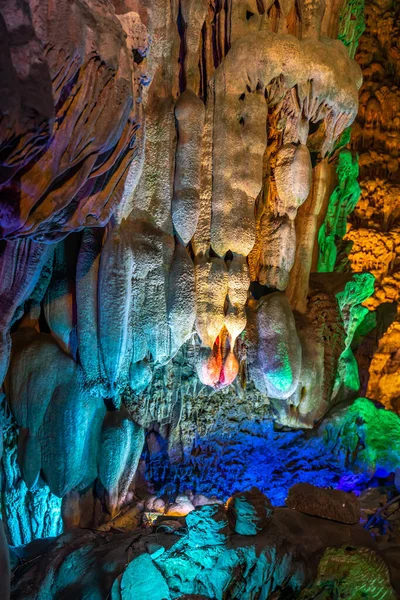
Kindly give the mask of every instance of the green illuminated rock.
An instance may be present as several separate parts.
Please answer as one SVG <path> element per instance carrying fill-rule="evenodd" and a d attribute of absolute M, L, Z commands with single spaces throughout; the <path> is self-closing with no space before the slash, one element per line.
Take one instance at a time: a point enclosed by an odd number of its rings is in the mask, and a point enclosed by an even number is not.
<path fill-rule="evenodd" d="M 388 472 L 395 471 L 400 463 L 400 420 L 399 416 L 385 409 L 376 407 L 374 403 L 366 398 L 358 398 L 352 405 L 339 411 L 336 417 L 332 417 L 324 427 L 328 445 L 334 445 L 343 463 L 347 467 L 351 466 L 361 473 L 369 473 L 371 477 L 379 469 Z"/>
<path fill-rule="evenodd" d="M 340 13 L 339 20 L 339 32 L 338 37 L 346 47 L 351 58 L 354 58 L 358 46 L 359 40 L 365 28 L 364 10 L 365 8 L 365 0 L 347 0 L 344 4 Z"/>
<path fill-rule="evenodd" d="M 369 332 L 367 328 L 373 326 L 374 320 L 367 319 L 370 310 L 361 304 L 374 293 L 374 276 L 368 273 L 363 273 L 359 274 L 354 274 L 352 280 L 347 283 L 343 291 L 336 294 L 346 334 L 345 343 L 345 347 L 339 359 L 334 391 L 335 396 L 342 385 L 345 390 L 357 392 L 360 386 L 358 366 L 351 347 L 356 332 L 360 333 L 364 326 L 365 333 Z"/>
<path fill-rule="evenodd" d="M 318 577 L 313 586 L 303 591 L 300 596 L 300 600 L 338 600 L 342 598 L 349 600 L 395 600 L 396 596 L 390 584 L 389 570 L 385 563 L 373 550 L 365 548 L 355 548 L 344 546 L 340 548 L 329 548 L 325 551 L 318 568 Z"/>
<path fill-rule="evenodd" d="M 342 239 L 346 232 L 347 220 L 348 215 L 353 211 L 359 199 L 360 193 L 360 187 L 357 180 L 359 172 L 359 168 L 357 158 L 353 156 L 350 150 L 344 147 L 339 154 L 336 172 L 338 180 L 338 184 L 331 195 L 325 220 L 319 231 L 318 238 L 319 247 L 320 251 L 318 263 L 318 272 L 334 272 L 337 254 L 337 248 L 336 243 Z"/>

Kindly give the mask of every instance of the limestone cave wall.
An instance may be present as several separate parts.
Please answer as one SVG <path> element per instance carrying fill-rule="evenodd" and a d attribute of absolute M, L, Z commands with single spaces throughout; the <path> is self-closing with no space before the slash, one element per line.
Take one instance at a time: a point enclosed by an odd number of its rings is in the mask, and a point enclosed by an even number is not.
<path fill-rule="evenodd" d="M 364 304 L 373 311 L 383 305 L 393 312 L 394 320 L 380 331 L 379 339 L 371 340 L 360 358 L 365 372 L 368 358 L 372 358 L 364 385 L 366 395 L 381 402 L 389 409 L 399 412 L 400 378 L 399 349 L 400 345 L 398 308 L 400 284 L 400 272 L 399 193 L 400 189 L 399 152 L 400 119 L 399 74 L 400 59 L 398 37 L 400 22 L 400 8 L 397 2 L 366 2 L 365 13 L 365 32 L 360 40 L 356 59 L 362 68 L 364 81 L 360 93 L 360 109 L 352 130 L 351 147 L 359 154 L 361 196 L 350 218 L 346 239 L 353 243 L 349 256 L 351 268 L 355 272 L 367 271 L 375 275 L 375 288 L 373 294 Z"/>
<path fill-rule="evenodd" d="M 43 0 L 4 0 L 0 7 L 0 222 L 1 516 L 8 542 L 14 547 L 67 532 L 80 539 L 82 529 L 108 532 L 135 526 L 152 512 L 179 517 L 205 504 L 204 520 L 225 545 L 226 526 L 242 536 L 234 508 L 228 527 L 222 505 L 233 493 L 258 487 L 250 499 L 266 524 L 264 492 L 276 506 L 283 506 L 294 483 L 361 491 L 379 478 L 392 481 L 400 462 L 400 399 L 399 252 L 399 41 L 400 7 L 386 0 L 313 0 Z M 69 538 L 60 537 L 60 562 L 35 573 L 24 567 L 15 581 L 14 597 L 57 598 L 65 586 L 62 557 Z M 315 580 L 303 565 L 298 572 L 280 547 L 278 562 L 294 591 Z M 161 570 L 168 583 L 163 599 L 203 591 L 208 587 L 179 586 L 162 558 L 156 569 L 141 558 L 144 568 Z M 97 591 L 123 599 L 122 554 Z M 391 595 L 386 564 L 368 553 L 355 559 L 372 563 Z M 262 591 L 255 585 L 252 595 L 273 593 L 283 582 Z M 232 584 L 238 553 L 229 554 Z M 354 535 L 342 530 L 338 543 Z M 329 531 L 317 550 L 324 553 Z M 190 533 L 181 550 L 190 551 Z M 97 585 L 89 578 L 81 591 Z M 256 564 L 247 552 L 243 564 Z"/>

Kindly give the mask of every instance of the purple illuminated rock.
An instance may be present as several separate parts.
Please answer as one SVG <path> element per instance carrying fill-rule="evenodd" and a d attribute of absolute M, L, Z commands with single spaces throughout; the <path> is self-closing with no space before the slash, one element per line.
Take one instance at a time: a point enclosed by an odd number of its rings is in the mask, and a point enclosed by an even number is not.
<path fill-rule="evenodd" d="M 360 507 L 357 497 L 352 494 L 347 493 L 340 490 L 334 490 L 317 487 L 307 483 L 298 483 L 290 489 L 286 504 L 290 508 L 306 514 L 344 523 L 349 524 L 357 524 L 360 519 Z"/>
<path fill-rule="evenodd" d="M 29 235 L 33 239 L 59 240 L 69 232 L 86 227 L 106 224 L 121 199 L 128 169 L 138 149 L 137 141 L 140 122 L 140 105 L 135 102 L 137 93 L 133 85 L 134 78 L 132 52 L 133 39 L 125 39 L 124 26 L 129 31 L 129 17 L 122 23 L 118 20 L 112 3 L 97 0 L 44 2 L 27 1 L 20 6 L 15 0 L 5 0 L 1 4 L 0 35 L 2 39 L 0 64 L 3 84 L 0 105 L 0 163 L 2 170 L 0 177 L 0 235 L 6 239 Z"/>

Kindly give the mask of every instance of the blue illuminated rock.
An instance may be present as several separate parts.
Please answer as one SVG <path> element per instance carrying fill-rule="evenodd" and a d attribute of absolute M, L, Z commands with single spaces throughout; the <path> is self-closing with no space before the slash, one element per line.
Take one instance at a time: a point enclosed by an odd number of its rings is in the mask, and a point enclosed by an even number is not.
<path fill-rule="evenodd" d="M 118 411 L 109 411 L 105 416 L 101 430 L 99 460 L 99 479 L 106 490 L 109 498 L 109 507 L 111 512 L 117 508 L 119 495 L 124 496 L 135 474 L 144 442 L 144 430 L 134 422 L 124 407 Z"/>
<path fill-rule="evenodd" d="M 0 595 L 4 600 L 8 600 L 9 596 L 10 574 L 10 562 L 9 558 L 8 545 L 5 533 L 2 519 L 0 517 Z M 0 460 L 3 452 L 2 429 L 2 424 L 0 419 Z"/>
<path fill-rule="evenodd" d="M 187 515 L 186 522 L 188 529 L 188 542 L 190 546 L 217 545 L 226 543 L 228 533 L 228 522 L 224 507 L 215 503 L 214 505 L 206 505 L 198 507 Z"/>
<path fill-rule="evenodd" d="M 237 534 L 244 535 L 255 535 L 263 530 L 272 517 L 273 513 L 273 508 L 268 498 L 255 487 L 251 491 L 234 494 L 229 500 L 227 504 L 227 514 L 230 526 Z"/>
<path fill-rule="evenodd" d="M 136 363 L 132 363 L 129 370 L 129 382 L 131 387 L 135 392 L 139 393 L 146 389 L 151 381 L 152 377 L 152 371 L 147 361 L 143 360 Z"/>
<path fill-rule="evenodd" d="M 149 554 L 142 554 L 129 563 L 121 579 L 120 588 L 120 594 L 121 600 L 151 600 L 170 600 L 171 597 L 168 586 L 161 572 L 155 565 Z"/>

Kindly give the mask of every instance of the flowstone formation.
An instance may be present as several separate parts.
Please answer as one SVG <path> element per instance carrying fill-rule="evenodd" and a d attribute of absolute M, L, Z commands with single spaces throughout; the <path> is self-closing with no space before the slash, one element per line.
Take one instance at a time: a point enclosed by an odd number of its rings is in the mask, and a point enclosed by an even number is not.
<path fill-rule="evenodd" d="M 270 598 L 343 591 L 335 584 L 350 543 L 355 546 L 346 590 L 366 563 L 386 599 L 393 597 L 395 564 L 357 523 L 332 509 L 342 527 L 334 537 L 339 567 L 336 574 L 326 567 L 334 525 L 325 524 L 317 542 L 312 532 L 341 496 L 389 477 L 389 502 L 395 494 L 393 475 L 400 464 L 400 417 L 358 396 L 365 390 L 362 358 L 366 343 L 386 321 L 370 300 L 379 279 L 376 269 L 355 268 L 358 238 L 351 213 L 359 200 L 358 163 L 348 132 L 358 113 L 362 73 L 354 57 L 363 27 L 363 2 L 345 0 L 82 0 L 51 2 L 5 0 L 0 8 L 0 63 L 5 84 L 0 103 L 0 408 L 2 434 L 0 560 L 4 575 L 1 593 L 8 598 L 8 553 L 2 529 L 11 547 L 13 598 L 116 598 L 147 597 Z M 292 485 L 309 483 L 321 506 L 293 498 Z M 306 536 L 305 550 L 295 534 L 296 527 Z M 348 239 L 357 238 L 348 260 Z M 374 9 L 367 8 L 367 33 Z M 36 559 L 43 551 L 47 564 Z M 88 562 L 83 574 L 79 561 Z"/>

